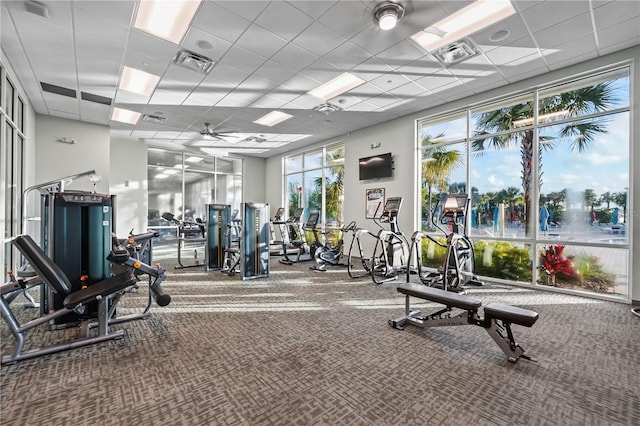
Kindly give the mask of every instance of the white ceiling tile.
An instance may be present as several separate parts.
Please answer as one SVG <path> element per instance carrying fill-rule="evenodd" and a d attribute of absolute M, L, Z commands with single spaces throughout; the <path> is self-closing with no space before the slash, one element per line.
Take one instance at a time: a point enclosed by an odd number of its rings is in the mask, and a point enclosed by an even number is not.
<path fill-rule="evenodd" d="M 481 48 L 485 53 L 499 46 L 512 43 L 530 35 L 520 16 L 516 14 L 509 17 L 473 34 L 471 37 Z M 498 31 L 508 31 L 508 36 L 504 39 L 497 41 L 493 41 L 492 38 Z"/>
<path fill-rule="evenodd" d="M 534 47 L 502 46 L 486 53 L 485 54 L 494 66 L 501 66 L 515 61 L 522 58 L 528 57 L 538 52 L 538 49 Z"/>
<path fill-rule="evenodd" d="M 297 36 L 306 28 L 310 26 L 313 22 L 311 18 L 296 8 L 288 3 L 283 1 L 278 1 L 274 2 L 269 2 L 267 6 L 255 20 L 256 24 L 269 29 L 283 39 L 291 41 Z"/>
<path fill-rule="evenodd" d="M 251 21 L 254 21 L 263 11 L 268 6 L 269 2 L 261 0 L 245 0 L 241 1 L 233 0 L 227 0 L 218 2 L 221 6 L 230 11 Z"/>
<path fill-rule="evenodd" d="M 192 106 L 211 106 L 215 105 L 228 94 L 231 89 L 227 89 L 221 88 L 220 89 L 203 87 L 202 84 L 192 92 L 188 96 L 183 103 L 183 105 Z"/>
<path fill-rule="evenodd" d="M 542 53 L 547 63 L 554 68 L 553 64 L 565 63 L 572 58 L 584 55 L 592 55 L 595 50 L 595 40 L 593 34 L 589 34 L 589 35 L 575 39 L 563 44 L 555 46 L 554 48 L 542 49 Z"/>
<path fill-rule="evenodd" d="M 406 77 L 399 73 L 393 73 L 389 74 L 385 74 L 370 81 L 374 85 L 379 88 L 384 92 L 388 92 L 392 90 L 410 83 L 410 80 Z"/>
<path fill-rule="evenodd" d="M 408 83 L 389 91 L 390 94 L 396 97 L 401 99 L 405 98 L 405 99 L 409 98 L 418 97 L 423 94 L 428 93 L 425 89 L 413 82 Z"/>
<path fill-rule="evenodd" d="M 334 49 L 338 46 L 346 41 L 343 37 L 335 33 L 328 28 L 318 22 L 314 23 L 296 37 L 293 41 L 294 44 L 317 56 L 321 56 L 326 54 Z"/>
<path fill-rule="evenodd" d="M 593 28 L 591 22 L 591 17 L 590 13 L 583 13 L 583 14 L 573 17 L 555 25 L 534 33 L 533 37 L 541 49 L 553 47 L 574 39 L 593 33 Z M 562 37 L 557 36 L 562 33 Z"/>
<path fill-rule="evenodd" d="M 389 73 L 393 72 L 393 68 L 392 68 L 384 62 L 379 59 L 375 57 L 373 57 L 361 63 L 353 68 L 350 73 L 355 75 L 360 78 L 368 82 L 373 83 L 374 80 L 378 80 L 379 84 L 382 82 L 379 79 Z"/>
<path fill-rule="evenodd" d="M 551 14 L 547 2 L 541 2 L 527 9 L 522 12 L 523 19 L 526 23 L 532 33 L 536 33 L 545 28 L 551 27 L 568 19 L 574 16 L 589 12 L 589 2 L 581 0 L 553 0 L 553 11 Z"/>
<path fill-rule="evenodd" d="M 405 39 L 389 48 L 377 54 L 376 57 L 384 62 L 394 69 L 399 68 L 423 58 L 426 54 L 423 50 L 416 45 L 413 41 Z"/>
<path fill-rule="evenodd" d="M 457 78 L 450 75 L 444 72 L 440 72 L 415 80 L 415 83 L 422 87 L 424 89 L 434 93 L 441 89 L 449 86 L 453 84 L 459 84 L 459 80 Z"/>
<path fill-rule="evenodd" d="M 208 58 L 216 62 L 223 57 L 227 50 L 231 47 L 231 43 L 223 39 L 196 27 L 190 27 L 181 44 L 181 48 L 198 54 Z M 207 43 L 210 44 L 212 48 L 201 47 Z"/>
<path fill-rule="evenodd" d="M 365 16 L 363 9 L 363 4 L 357 1 L 341 1 L 334 4 L 325 14 L 320 17 L 318 21 L 333 31 L 346 39 L 350 38 L 372 24 L 370 15 Z"/>
<path fill-rule="evenodd" d="M 602 48 L 606 48 L 610 46 L 615 46 L 619 48 L 630 47 L 637 44 L 637 38 L 640 37 L 640 17 L 637 16 L 628 20 L 621 22 L 616 25 L 598 31 L 597 33 L 599 45 Z"/>
<path fill-rule="evenodd" d="M 214 2 L 207 1 L 202 4 L 199 12 L 194 19 L 193 26 L 232 43 L 236 41 L 250 24 L 252 19 L 243 15 L 239 15 L 224 8 Z M 235 3 L 246 3 L 244 2 L 232 2 Z"/>
<path fill-rule="evenodd" d="M 284 66 L 291 71 L 291 74 L 306 67 L 319 59 L 317 56 L 293 44 L 288 44 L 271 58 L 274 61 Z"/>
<path fill-rule="evenodd" d="M 324 83 L 340 75 L 343 71 L 339 68 L 335 67 L 332 63 L 320 59 L 301 71 L 301 74 L 315 81 L 322 83 Z M 311 88 L 315 88 L 317 84 L 316 85 Z"/>
<path fill-rule="evenodd" d="M 617 25 L 618 23 L 626 21 L 634 17 L 640 16 L 640 1 L 630 0 L 632 1 L 613 1 L 594 7 L 593 12 L 596 29 L 602 29 Z"/>
<path fill-rule="evenodd" d="M 336 3 L 336 1 L 326 0 L 321 1 L 313 0 L 296 0 L 291 3 L 292 5 L 307 15 L 315 19 L 319 18 L 321 16 Z"/>
<path fill-rule="evenodd" d="M 283 83 L 282 86 L 296 92 L 305 93 L 313 89 L 321 84 L 321 81 L 316 80 L 309 77 L 303 74 L 297 74 L 292 77 Z"/>
<path fill-rule="evenodd" d="M 251 72 L 260 67 L 265 61 L 265 57 L 250 51 L 238 46 L 234 45 L 227 52 L 224 57 L 220 59 L 220 63 L 224 63 L 226 65 L 246 71 Z"/>
<path fill-rule="evenodd" d="M 230 87 L 232 88 L 236 86 L 244 80 L 251 74 L 247 69 L 240 69 L 228 64 L 226 60 L 222 60 L 224 61 L 217 63 L 214 67 L 201 83 L 201 84 L 223 85 L 224 82 L 224 87 Z"/>
<path fill-rule="evenodd" d="M 287 44 L 286 40 L 269 31 L 256 25 L 251 25 L 237 41 L 237 45 L 263 57 L 269 58 L 281 49 Z"/>
<path fill-rule="evenodd" d="M 350 39 L 350 41 L 358 46 L 365 51 L 373 55 L 376 55 L 382 52 L 406 39 L 400 32 L 394 31 L 387 31 L 381 30 L 378 26 L 371 24 Z"/>
<path fill-rule="evenodd" d="M 339 68 L 345 70 L 350 70 L 353 66 L 370 58 L 372 56 L 351 42 L 345 42 L 330 52 L 323 56 L 323 59 L 333 64 Z"/>

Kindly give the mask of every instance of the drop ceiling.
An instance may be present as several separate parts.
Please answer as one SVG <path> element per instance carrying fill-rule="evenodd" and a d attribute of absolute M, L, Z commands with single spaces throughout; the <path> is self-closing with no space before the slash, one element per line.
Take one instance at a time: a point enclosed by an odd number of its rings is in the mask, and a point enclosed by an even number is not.
<path fill-rule="evenodd" d="M 512 1 L 516 14 L 469 36 L 480 48 L 480 55 L 447 68 L 411 41 L 410 36 L 471 3 L 467 1 L 403 1 L 407 12 L 394 30 L 381 31 L 373 21 L 374 1 L 203 1 L 180 45 L 169 43 L 132 27 L 137 7 L 137 1 L 40 1 L 48 16 L 30 12 L 31 1 L 1 1 L 1 47 L 37 113 L 110 126 L 112 134 L 143 139 L 151 145 L 269 157 L 494 88 L 640 44 L 640 0 Z M 306 93 L 345 71 L 364 79 L 366 83 L 329 101 L 339 109 L 331 113 L 318 107 L 325 102 Z M 152 96 L 136 95 L 116 88 L 124 65 L 162 76 Z M 206 75 L 174 64 L 173 59 L 181 48 L 215 60 L 214 68 Z M 142 121 L 132 126 L 109 120 L 114 106 L 165 118 L 163 123 Z M 293 118 L 269 128 L 252 122 L 274 109 L 291 114 Z M 230 137 L 202 141 L 199 133 L 207 121 L 216 132 L 232 132 Z M 76 92 L 74 97 L 43 89 L 43 83 Z"/>

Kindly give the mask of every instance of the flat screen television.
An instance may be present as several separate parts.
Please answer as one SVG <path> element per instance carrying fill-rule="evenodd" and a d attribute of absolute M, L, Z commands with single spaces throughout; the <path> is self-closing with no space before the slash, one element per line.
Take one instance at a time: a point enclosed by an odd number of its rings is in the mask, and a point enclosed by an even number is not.
<path fill-rule="evenodd" d="M 368 157 L 359 158 L 359 180 L 364 180 L 381 178 L 392 177 L 393 171 L 392 153 L 387 153 Z"/>

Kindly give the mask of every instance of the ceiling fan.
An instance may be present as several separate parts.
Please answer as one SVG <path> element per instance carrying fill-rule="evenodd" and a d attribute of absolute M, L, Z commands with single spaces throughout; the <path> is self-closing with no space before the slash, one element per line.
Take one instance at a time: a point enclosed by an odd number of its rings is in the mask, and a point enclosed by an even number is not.
<path fill-rule="evenodd" d="M 227 131 L 215 132 L 216 127 L 211 127 L 210 123 L 206 122 L 204 124 L 205 127 L 200 131 L 200 135 L 205 139 L 226 141 L 225 137 L 226 138 L 233 138 L 233 133 L 237 133 L 237 131 Z"/>

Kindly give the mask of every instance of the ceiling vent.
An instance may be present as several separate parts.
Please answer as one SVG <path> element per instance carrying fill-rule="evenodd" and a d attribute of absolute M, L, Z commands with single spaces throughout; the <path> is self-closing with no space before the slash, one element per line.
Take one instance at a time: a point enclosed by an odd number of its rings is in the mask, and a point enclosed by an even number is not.
<path fill-rule="evenodd" d="M 434 57 L 446 67 L 462 62 L 478 55 L 480 51 L 476 44 L 470 38 L 464 38 L 438 49 L 432 53 Z"/>
<path fill-rule="evenodd" d="M 165 117 L 149 114 L 143 114 L 142 116 L 142 120 L 144 121 L 162 125 L 163 124 L 165 123 L 166 119 Z"/>
<path fill-rule="evenodd" d="M 313 108 L 313 110 L 324 113 L 327 115 L 337 111 L 341 111 L 343 109 L 338 106 L 334 104 L 327 102 L 325 102 Z"/>
<path fill-rule="evenodd" d="M 81 99 L 84 100 L 110 106 L 112 102 L 112 98 L 105 97 L 85 92 L 81 92 Z"/>
<path fill-rule="evenodd" d="M 49 15 L 48 14 L 48 8 L 43 4 L 36 1 L 29 1 L 25 2 L 25 9 L 30 13 L 37 15 L 46 19 L 48 19 Z"/>
<path fill-rule="evenodd" d="M 67 88 L 51 84 L 42 82 L 40 82 L 41 87 L 43 91 L 73 98 L 76 98 L 76 91 L 72 89 Z"/>
<path fill-rule="evenodd" d="M 214 66 L 214 61 L 206 57 L 190 51 L 186 50 L 179 50 L 174 59 L 174 63 L 178 65 L 194 71 L 198 72 L 202 74 L 208 74 Z"/>

